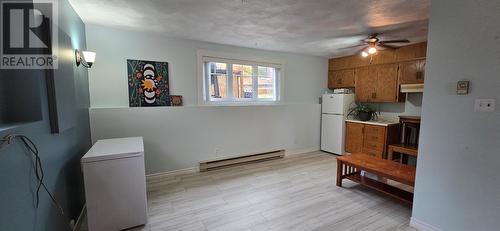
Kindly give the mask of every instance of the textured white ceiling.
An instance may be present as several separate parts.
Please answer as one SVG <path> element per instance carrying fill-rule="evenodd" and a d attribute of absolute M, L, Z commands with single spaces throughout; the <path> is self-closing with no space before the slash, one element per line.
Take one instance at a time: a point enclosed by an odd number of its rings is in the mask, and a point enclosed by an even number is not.
<path fill-rule="evenodd" d="M 344 47 L 358 44 L 360 39 L 367 37 L 371 32 L 382 32 L 381 39 L 394 39 L 407 38 L 412 42 L 426 41 L 430 0 L 70 0 L 71 4 L 86 23 L 145 31 L 154 31 L 168 36 L 231 45 L 331 57 L 350 54 L 358 49 L 339 49 Z"/>

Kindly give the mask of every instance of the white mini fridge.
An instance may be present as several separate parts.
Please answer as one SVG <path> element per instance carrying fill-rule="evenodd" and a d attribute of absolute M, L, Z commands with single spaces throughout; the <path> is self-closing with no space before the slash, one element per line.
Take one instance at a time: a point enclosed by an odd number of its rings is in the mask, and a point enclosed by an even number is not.
<path fill-rule="evenodd" d="M 345 134 L 345 120 L 347 116 L 350 107 L 355 99 L 354 94 L 324 94 L 322 97 L 321 134 L 321 150 L 335 154 L 342 155 L 346 152 L 344 150 Z"/>
<path fill-rule="evenodd" d="M 88 225 L 89 231 L 108 231 L 120 230 L 145 224 L 147 223 L 147 207 L 145 174 L 143 141 L 142 137 L 131 137 L 129 138 L 107 139 L 97 141 L 89 151 L 82 157 L 81 161 L 84 178 Z"/>

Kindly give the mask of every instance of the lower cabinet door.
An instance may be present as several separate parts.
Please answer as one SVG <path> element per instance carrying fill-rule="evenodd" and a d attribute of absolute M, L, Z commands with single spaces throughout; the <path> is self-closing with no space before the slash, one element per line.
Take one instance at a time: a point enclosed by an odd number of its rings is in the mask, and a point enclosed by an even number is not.
<path fill-rule="evenodd" d="M 347 122 L 346 125 L 346 135 L 345 148 L 346 152 L 353 153 L 358 153 L 362 152 L 364 135 L 363 136 L 364 130 L 364 124 Z"/>

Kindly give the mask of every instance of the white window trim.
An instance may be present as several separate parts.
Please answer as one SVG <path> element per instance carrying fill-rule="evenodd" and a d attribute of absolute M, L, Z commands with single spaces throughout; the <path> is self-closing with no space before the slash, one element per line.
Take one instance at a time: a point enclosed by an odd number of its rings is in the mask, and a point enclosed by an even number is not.
<path fill-rule="evenodd" d="M 266 105 L 283 104 L 283 95 L 285 72 L 285 61 L 278 59 L 273 59 L 248 55 L 229 53 L 224 53 L 205 50 L 197 50 L 197 99 L 199 105 Z M 236 60 L 241 61 L 241 64 L 260 64 L 267 66 L 279 68 L 279 72 L 275 80 L 278 87 L 276 94 L 276 101 L 272 100 L 261 99 L 256 101 L 255 99 L 241 99 L 228 101 L 222 100 L 206 100 L 208 96 L 208 92 L 206 91 L 204 71 L 204 57 L 210 58 L 211 60 L 218 59 L 222 62 L 227 61 L 232 61 Z M 255 84 L 257 78 L 254 78 Z"/>

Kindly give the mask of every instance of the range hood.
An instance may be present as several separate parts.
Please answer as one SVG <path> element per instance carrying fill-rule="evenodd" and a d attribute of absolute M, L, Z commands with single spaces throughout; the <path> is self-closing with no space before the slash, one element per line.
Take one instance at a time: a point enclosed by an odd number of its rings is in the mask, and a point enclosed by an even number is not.
<path fill-rule="evenodd" d="M 400 87 L 400 92 L 403 93 L 413 93 L 424 92 L 424 84 L 401 84 Z"/>

